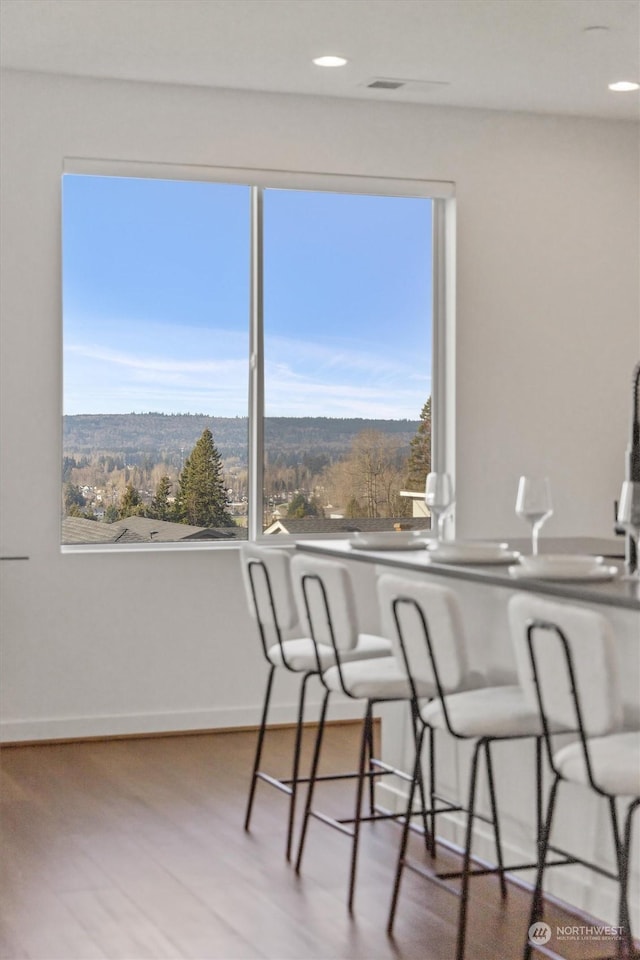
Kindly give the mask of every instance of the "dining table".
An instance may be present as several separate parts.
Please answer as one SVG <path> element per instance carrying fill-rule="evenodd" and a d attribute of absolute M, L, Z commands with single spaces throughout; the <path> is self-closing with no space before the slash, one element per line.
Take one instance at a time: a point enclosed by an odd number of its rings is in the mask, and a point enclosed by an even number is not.
<path fill-rule="evenodd" d="M 376 577 L 391 570 L 412 579 L 421 578 L 449 585 L 459 600 L 471 669 L 482 673 L 490 686 L 518 682 L 507 614 L 508 601 L 516 592 L 533 592 L 548 599 L 587 607 L 603 614 L 613 626 L 626 727 L 640 729 L 640 580 L 626 576 L 624 537 L 545 537 L 539 545 L 545 556 L 593 557 L 609 575 L 565 577 L 529 575 L 520 559 L 531 555 L 531 540 L 495 537 L 493 544 L 502 543 L 504 557 L 481 563 L 483 553 L 470 550 L 471 560 L 462 549 L 459 558 L 442 562 L 428 535 L 415 537 L 405 531 L 395 540 L 392 532 L 378 538 L 355 534 L 338 539 L 298 540 L 295 548 L 348 564 L 355 585 L 361 632 L 379 632 L 392 637 L 394 629 L 389 611 L 377 609 Z M 534 862 L 536 858 L 535 815 L 535 747 L 532 741 L 515 741 L 500 744 L 493 754 L 506 863 Z M 590 791 L 568 783 L 561 794 L 554 830 L 557 844 L 607 869 L 613 869 L 607 805 Z M 613 924 L 617 922 L 617 885 L 581 866 L 548 870 L 548 893 L 582 916 Z M 408 711 L 397 703 L 379 707 L 382 758 L 400 769 L 411 770 L 413 739 Z M 465 802 L 469 745 L 437 732 L 438 791 L 454 802 Z M 456 812 L 438 816 L 438 835 L 442 842 L 457 849 L 463 846 L 465 815 Z M 493 836 L 489 825 L 479 820 L 474 831 L 473 854 L 489 864 L 494 858 Z M 395 811 L 404 808 L 404 784 L 385 780 L 377 786 L 377 802 Z M 637 844 L 632 856 L 631 889 L 640 890 L 640 858 Z M 632 898 L 632 928 L 640 928 L 640 898 Z M 526 883 L 534 882 L 533 871 L 513 875 Z M 489 813 L 486 789 L 480 805 Z M 559 737 L 559 746 L 572 738 Z"/>

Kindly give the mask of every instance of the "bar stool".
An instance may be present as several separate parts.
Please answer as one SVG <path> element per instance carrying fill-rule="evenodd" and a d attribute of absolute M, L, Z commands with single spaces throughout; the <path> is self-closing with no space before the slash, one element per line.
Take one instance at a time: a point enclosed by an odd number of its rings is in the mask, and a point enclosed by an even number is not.
<path fill-rule="evenodd" d="M 300 623 L 291 577 L 289 549 L 259 546 L 253 543 L 245 543 L 242 547 L 242 569 L 249 610 L 257 623 L 262 651 L 269 668 L 243 829 L 249 830 L 255 795 L 258 781 L 265 782 L 290 795 L 286 848 L 287 861 L 291 858 L 298 784 L 309 779 L 299 777 L 305 698 L 308 679 L 335 662 L 332 647 L 326 645 L 317 649 L 310 637 L 305 635 Z M 274 678 L 278 669 L 301 676 L 291 777 L 286 779 L 277 778 L 260 769 Z M 362 658 L 390 656 L 391 643 L 379 637 L 363 636 L 350 652 L 350 658 Z"/>
<path fill-rule="evenodd" d="M 391 610 L 405 667 L 413 693 L 413 701 L 421 726 L 415 770 L 407 805 L 407 814 L 399 850 L 387 929 L 392 935 L 403 873 L 406 867 L 426 879 L 443 885 L 452 892 L 459 892 L 444 881 L 461 877 L 456 954 L 456 960 L 464 960 L 470 876 L 497 873 L 503 897 L 507 896 L 505 872 L 534 868 L 533 863 L 504 866 L 498 812 L 491 756 L 491 744 L 532 737 L 536 739 L 536 809 L 539 825 L 541 820 L 541 724 L 537 711 L 528 703 L 519 685 L 469 687 L 475 685 L 468 668 L 467 646 L 456 595 L 444 586 L 384 573 L 378 580 L 379 602 Z M 448 805 L 433 809 L 433 799 L 443 802 L 430 784 L 433 815 L 463 810 L 467 816 L 462 870 L 433 874 L 407 856 L 408 826 L 419 775 L 420 748 L 425 731 L 434 729 L 448 732 L 454 739 L 473 743 L 467 807 Z M 474 819 L 487 820 L 493 824 L 497 867 L 470 869 Z M 482 753 L 485 759 L 492 817 L 486 818 L 475 811 L 479 760 Z M 420 703 L 419 683 L 435 686 L 436 697 L 428 704 Z"/>
<path fill-rule="evenodd" d="M 598 866 L 597 871 L 617 881 L 619 886 L 619 926 L 622 933 L 617 946 L 617 957 L 635 957 L 628 905 L 629 864 L 633 815 L 640 802 L 640 730 L 624 730 L 622 702 L 616 661 L 615 638 L 611 625 L 603 616 L 589 609 L 543 600 L 528 594 L 518 594 L 510 600 L 509 614 L 522 685 L 529 700 L 539 708 L 548 759 L 553 775 L 548 800 L 546 819 L 539 846 L 539 858 L 529 929 L 541 920 L 543 909 L 543 882 L 549 851 L 565 853 L 549 843 L 559 785 L 563 781 L 581 785 L 607 800 L 609 808 L 617 871 L 614 875 Z M 552 732 L 558 729 L 577 733 L 577 741 L 558 750 L 553 749 Z M 550 957 L 560 956 L 549 948 L 533 943 L 533 934 L 526 939 L 524 958 L 529 960 L 534 949 Z M 621 833 L 616 802 L 619 797 L 628 798 L 624 827 Z M 593 867 L 588 861 L 569 855 L 567 862 Z"/>
<path fill-rule="evenodd" d="M 354 593 L 348 569 L 345 564 L 307 554 L 297 554 L 292 561 L 294 584 L 299 593 L 299 601 L 306 614 L 311 636 L 318 652 L 329 645 L 335 652 L 335 663 L 326 670 L 319 661 L 320 678 L 325 689 L 297 855 L 296 871 L 300 872 L 310 818 L 315 818 L 352 838 L 348 898 L 349 911 L 353 910 L 361 822 L 365 821 L 396 820 L 406 815 L 381 811 L 374 803 L 374 782 L 377 777 L 390 774 L 411 780 L 407 774 L 373 756 L 373 707 L 380 702 L 406 701 L 411 704 L 411 689 L 401 664 L 392 656 L 364 661 L 353 660 L 352 653 L 363 641 L 363 635 L 359 633 Z M 355 809 L 353 817 L 338 819 L 312 807 L 322 744 L 324 722 L 330 696 L 334 692 L 341 692 L 351 699 L 365 701 L 365 711 L 357 775 Z M 369 815 L 362 814 L 364 786 L 367 779 L 369 784 Z M 433 688 L 420 684 L 418 693 L 421 697 L 433 695 Z M 424 818 L 425 843 L 430 844 L 427 824 Z"/>

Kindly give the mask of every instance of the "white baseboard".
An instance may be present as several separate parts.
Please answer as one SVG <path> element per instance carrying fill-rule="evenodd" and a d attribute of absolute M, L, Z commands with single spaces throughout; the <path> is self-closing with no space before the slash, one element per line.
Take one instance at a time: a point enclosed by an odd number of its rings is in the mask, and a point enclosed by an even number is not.
<path fill-rule="evenodd" d="M 142 735 L 217 730 L 258 726 L 260 719 L 260 707 L 233 707 L 169 712 L 38 718 L 0 721 L 0 744 L 40 741 Z M 343 720 L 362 718 L 362 707 L 361 703 L 339 702 L 337 698 L 330 706 L 330 720 Z M 295 723 L 296 707 L 292 704 L 272 706 L 268 720 L 273 725 Z M 310 704 L 304 720 L 315 721 L 319 709 Z"/>

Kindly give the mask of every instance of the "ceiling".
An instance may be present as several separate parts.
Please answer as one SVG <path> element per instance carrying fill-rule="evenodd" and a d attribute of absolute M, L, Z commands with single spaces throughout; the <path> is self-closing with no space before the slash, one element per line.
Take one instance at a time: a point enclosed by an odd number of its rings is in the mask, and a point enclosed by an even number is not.
<path fill-rule="evenodd" d="M 365 99 L 592 116 L 640 121 L 640 93 L 612 94 L 606 84 L 617 79 L 640 79 L 640 0 L 0 0 L 0 64 L 7 68 L 84 76 Z M 345 68 L 323 69 L 310 63 L 314 56 L 339 53 L 350 60 Z M 396 91 L 368 89 L 367 84 L 375 79 L 400 79 L 408 82 Z"/>

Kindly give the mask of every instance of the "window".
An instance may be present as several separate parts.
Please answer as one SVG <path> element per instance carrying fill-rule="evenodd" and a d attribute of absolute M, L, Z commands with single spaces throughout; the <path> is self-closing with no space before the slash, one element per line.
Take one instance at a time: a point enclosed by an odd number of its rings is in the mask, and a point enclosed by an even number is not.
<path fill-rule="evenodd" d="M 64 379 L 62 543 L 225 542 L 268 534 L 311 534 L 429 524 L 420 514 L 423 460 L 431 453 L 432 342 L 437 344 L 433 305 L 438 303 L 438 200 L 426 184 L 399 194 L 382 181 L 370 192 L 333 181 L 267 184 L 103 174 L 81 171 L 64 174 L 62 187 Z"/>

